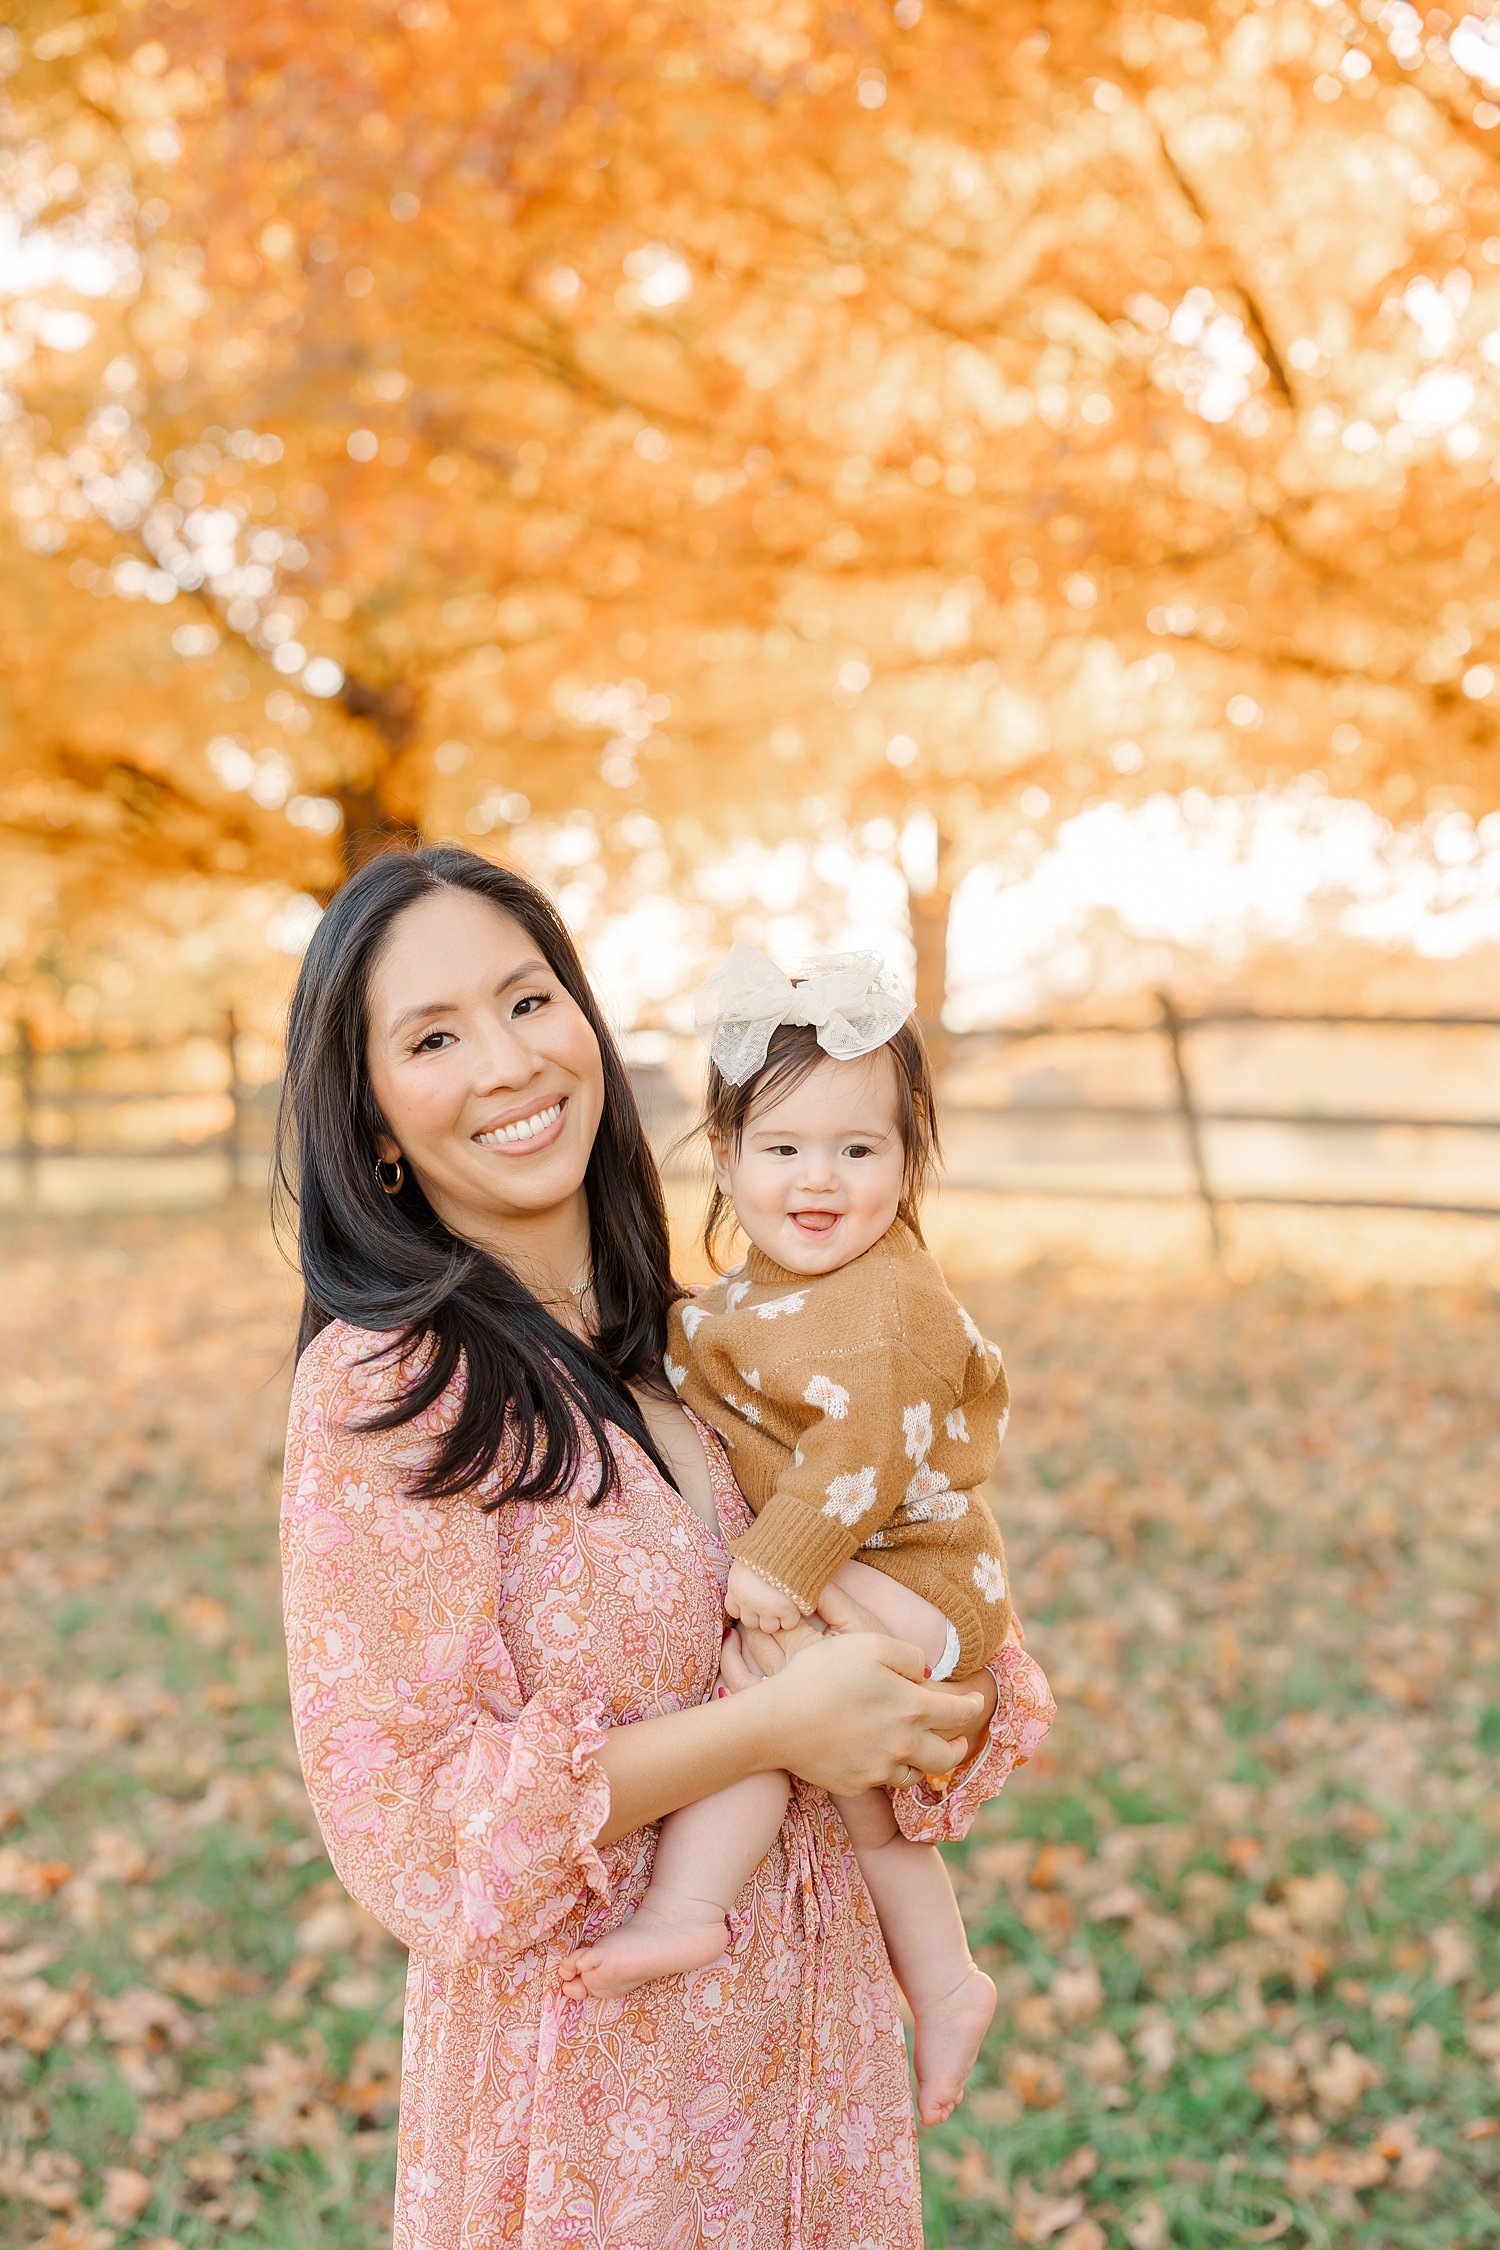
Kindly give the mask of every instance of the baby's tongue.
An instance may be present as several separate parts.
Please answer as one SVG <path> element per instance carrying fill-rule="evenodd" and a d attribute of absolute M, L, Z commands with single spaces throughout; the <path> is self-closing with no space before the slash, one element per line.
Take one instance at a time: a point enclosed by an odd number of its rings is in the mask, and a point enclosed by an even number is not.
<path fill-rule="evenodd" d="M 811 1231 L 820 1233 L 829 1231 L 836 1222 L 837 1215 L 832 1213 L 818 1212 L 800 1212 L 793 1215 L 795 1222 L 805 1231 Z"/>

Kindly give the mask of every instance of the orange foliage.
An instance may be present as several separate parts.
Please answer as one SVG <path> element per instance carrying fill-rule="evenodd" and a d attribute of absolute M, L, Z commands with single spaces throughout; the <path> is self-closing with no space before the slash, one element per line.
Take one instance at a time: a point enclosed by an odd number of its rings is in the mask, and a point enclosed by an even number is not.
<path fill-rule="evenodd" d="M 1383 5 L 1077 5 L 1042 21 L 1029 1 L 783 0 L 677 12 L 604 0 L 327 0 L 92 11 L 32 0 L 10 38 L 8 198 L 45 286 L 11 304 L 5 353 L 16 404 L 0 432 L 13 513 L 0 536 L 0 626 L 12 688 L 0 730 L 7 835 L 102 874 L 172 866 L 326 887 L 363 832 L 405 826 L 494 840 L 530 812 L 643 813 L 687 855 L 727 833 L 931 811 L 944 846 L 938 892 L 1008 834 L 1099 798 L 1317 772 L 1397 816 L 1499 803 L 1493 562 L 1500 304 L 1499 111 L 1447 14 Z"/>

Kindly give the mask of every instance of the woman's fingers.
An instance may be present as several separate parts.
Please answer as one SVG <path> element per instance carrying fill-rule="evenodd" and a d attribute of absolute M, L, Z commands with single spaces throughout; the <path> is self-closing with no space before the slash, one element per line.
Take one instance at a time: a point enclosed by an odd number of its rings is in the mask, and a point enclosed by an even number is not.
<path fill-rule="evenodd" d="M 913 1682 L 922 1682 L 925 1678 L 927 1667 L 923 1655 L 916 1645 L 876 1631 L 868 1636 L 870 1654 L 886 1668 Z"/>
<path fill-rule="evenodd" d="M 947 1736 L 954 1727 L 966 1727 L 977 1721 L 986 1706 L 982 1693 L 957 1694 L 941 1683 L 935 1686 L 926 1684 L 927 1665 L 917 1645 L 878 1633 L 842 1639 L 834 1635 L 835 1647 L 872 1656 L 887 1670 L 918 1687 L 919 1692 L 912 1707 L 912 1717 L 918 1725 Z"/>
<path fill-rule="evenodd" d="M 923 1773 L 948 1773 L 967 1755 L 969 1747 L 966 1737 L 952 1739 L 925 1732 L 919 1738 L 907 1763 Z"/>
<path fill-rule="evenodd" d="M 970 1734 L 981 1718 L 988 1715 L 984 1697 L 978 1694 L 962 1697 L 947 1696 L 931 1686 L 923 1686 L 924 1723 L 944 1739 L 961 1739 Z"/>
<path fill-rule="evenodd" d="M 722 1681 L 733 1694 L 753 1685 L 760 1676 L 751 1666 L 747 1660 L 739 1633 L 735 1631 L 726 1636 L 721 1652 L 720 1671 Z"/>
<path fill-rule="evenodd" d="M 998 1699 L 999 1684 L 994 1672 L 986 1668 L 961 1680 L 941 1683 L 939 1691 L 951 1700 L 953 1721 L 965 1728 L 970 1752 L 977 1753 L 983 1746 Z"/>
<path fill-rule="evenodd" d="M 866 1608 L 843 1589 L 831 1582 L 823 1588 L 818 1604 L 818 1613 L 833 1632 L 880 1631 L 878 1622 Z"/>

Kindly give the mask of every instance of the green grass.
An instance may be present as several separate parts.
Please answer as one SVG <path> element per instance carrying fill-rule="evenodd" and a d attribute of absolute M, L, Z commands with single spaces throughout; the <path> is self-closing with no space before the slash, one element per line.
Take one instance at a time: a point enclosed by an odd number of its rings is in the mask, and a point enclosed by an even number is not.
<path fill-rule="evenodd" d="M 953 1858 L 975 1945 L 1003 1988 L 999 2026 L 963 2110 L 926 2144 L 928 2241 L 960 2250 L 1005 2239 L 1055 2241 L 1069 2250 L 1211 2250 L 1251 2241 L 1383 2250 L 1469 2250 L 1500 2241 L 1500 1997 L 1500 1798 L 1495 1782 L 1500 1665 L 1494 1617 L 1495 1304 L 1479 1294 L 1375 1292 L 1343 1301 L 1310 1299 L 1305 1288 L 1146 1290 L 1143 1302 L 1031 1276 L 1017 1286 L 1022 1321 L 1042 1319 L 1028 1380 L 1046 1474 L 1022 1457 L 1001 1497 L 1018 1593 L 1063 1709 L 1047 1749 Z M 1108 1382 L 1081 1393 L 1077 1358 L 1108 1367 Z M 1237 1366 L 1259 1367 L 1260 1386 L 1230 1381 Z M 1002 1335 L 1007 1307 L 984 1307 Z"/>
<path fill-rule="evenodd" d="M 397 1949 L 353 1912 L 335 1918 L 329 1941 L 308 1952 L 309 1921 L 336 1893 L 290 1766 L 274 1606 L 259 1524 L 195 1551 L 194 1584 L 237 1594 L 246 1626 L 223 1652 L 207 1651 L 154 1605 L 120 1600 L 92 1621 L 91 1660 L 74 1673 L 119 1696 L 151 1679 L 155 1709 L 137 1734 L 71 1766 L 28 1816 L 22 1847 L 27 1863 L 81 1869 L 48 1898 L 6 1897 L 2 1922 L 7 1955 L 40 1944 L 57 1954 L 40 1981 L 83 1993 L 88 2038 L 75 2048 L 66 2033 L 36 2053 L 12 2047 L 6 2089 L 50 2151 L 77 2159 L 82 2180 L 98 2182 L 111 2164 L 143 2171 L 154 2192 L 124 2242 L 168 2235 L 189 2250 L 234 2237 L 269 2250 L 349 2250 L 387 2238 L 402 1962 Z M 89 1877 L 100 1834 L 112 1830 L 148 1857 L 139 1881 Z M 143 1988 L 175 2003 L 166 2025 L 148 2019 L 138 2040 L 110 2016 L 110 2001 Z M 30 2241 L 28 2198 L 14 2198 L 5 2241 Z M 192 2123 L 192 2096 L 219 2096 L 214 2113 Z M 233 1797 L 215 1813 L 216 1779 L 233 1775 Z"/>
<path fill-rule="evenodd" d="M 934 2250 L 1046 2241 L 1060 2250 L 1214 2250 L 1273 2241 L 1297 2250 L 1473 2250 L 1500 2241 L 1500 1867 L 1500 1655 L 1494 1613 L 1494 1304 L 1462 1292 L 1330 1294 L 1283 1282 L 1235 1291 L 1200 1277 L 1108 1281 L 1051 1266 L 968 1300 L 1006 1344 L 1018 1398 L 1000 1506 L 1023 1615 L 1062 1706 L 1054 1736 L 951 1857 L 977 1951 L 1000 1983 L 1003 2007 L 965 2106 L 924 2142 L 927 2237 Z M 388 2239 L 401 1957 L 337 1891 L 301 1795 L 285 1714 L 273 1531 L 289 1291 L 249 1223 L 137 1220 L 71 1236 L 14 1229 L 0 1334 L 6 1729 L 0 1775 L 0 2241 L 70 2250 L 240 2243 L 283 2250 L 369 2250 Z M 128 2218 L 115 2171 L 144 2178 L 150 2199 Z"/>

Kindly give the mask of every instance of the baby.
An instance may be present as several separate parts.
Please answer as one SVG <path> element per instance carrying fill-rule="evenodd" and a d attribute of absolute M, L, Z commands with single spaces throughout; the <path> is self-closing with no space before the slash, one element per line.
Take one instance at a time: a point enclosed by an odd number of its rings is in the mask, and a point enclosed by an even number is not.
<path fill-rule="evenodd" d="M 905 991 L 873 954 L 829 957 L 794 984 L 754 949 L 739 944 L 699 995 L 699 1025 L 712 1054 L 705 1119 L 716 1179 L 704 1235 L 710 1251 L 732 1215 L 751 1244 L 745 1263 L 673 1310 L 665 1371 L 683 1401 L 721 1434 L 756 1522 L 734 1548 L 725 1607 L 747 1629 L 794 1635 L 834 1587 L 855 1600 L 889 1633 L 920 1648 L 934 1680 L 973 1673 L 1012 1629 L 1001 1534 L 981 1493 L 1006 1425 L 1009 1398 L 1000 1356 L 953 1298 L 919 1234 L 918 1203 L 938 1145 L 929 1061 Z M 884 1790 L 838 1801 L 915 2022 L 919 2109 L 925 2123 L 943 2120 L 956 2104 L 995 2007 L 994 1985 L 973 1963 L 946 1870 L 935 1847 L 906 1840 Z M 650 1888 L 628 1924 L 571 1957 L 567 1975 L 600 1996 L 711 1963 L 727 1944 L 726 1916 L 781 1827 L 790 1782 L 778 1774 L 752 1776 L 662 1823 Z"/>

